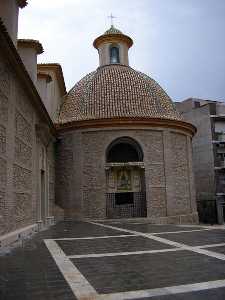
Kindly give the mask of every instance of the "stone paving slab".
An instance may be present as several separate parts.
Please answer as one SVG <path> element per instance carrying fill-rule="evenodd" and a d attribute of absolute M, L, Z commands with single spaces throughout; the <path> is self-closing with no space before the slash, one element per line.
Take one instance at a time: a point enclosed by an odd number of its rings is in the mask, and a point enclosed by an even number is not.
<path fill-rule="evenodd" d="M 59 270 L 44 243 L 43 244 L 43 239 L 47 239 L 69 237 L 85 237 L 89 235 L 93 236 L 118 235 L 122 233 L 109 229 L 103 228 L 83 222 L 61 222 L 47 230 L 37 234 L 30 240 L 24 241 L 22 247 L 15 249 L 9 255 L 0 256 L 0 300 L 63 300 L 76 300 L 76 298 L 72 292 L 62 273 Z"/>
<path fill-rule="evenodd" d="M 158 250 L 162 249 L 175 248 L 168 245 L 152 240 L 143 237 L 135 236 L 126 237 L 122 237 L 102 239 L 78 240 L 62 240 L 64 241 L 57 240 L 58 245 L 62 248 L 66 255 L 92 254 L 97 253 L 103 253 L 126 252 L 138 251 L 153 250 Z"/>
<path fill-rule="evenodd" d="M 137 231 L 145 233 L 150 233 L 173 232 L 185 231 L 198 230 L 196 231 L 201 230 L 201 227 L 197 226 L 190 226 L 190 227 L 170 225 L 154 225 L 149 223 L 149 224 L 132 223 L 132 222 L 127 223 L 121 222 L 122 223 L 115 222 L 117 223 L 112 222 L 108 223 L 107 221 L 107 225 L 113 225 L 111 226 L 127 229 Z"/>
<path fill-rule="evenodd" d="M 138 290 L 153 289 L 163 287 L 201 282 L 213 280 L 224 279 L 225 277 L 225 261 L 221 261 L 217 259 L 201 255 L 187 251 L 178 251 L 180 252 L 161 253 L 137 255 L 130 255 L 122 257 L 121 256 L 107 258 L 109 257 L 78 259 L 72 259 L 72 260 L 81 273 L 85 276 L 94 288 L 100 293 L 112 293 L 129 291 L 134 290 Z"/>
<path fill-rule="evenodd" d="M 125 221 L 111 222 L 114 229 L 84 222 L 62 222 L 48 230 L 39 233 L 31 239 L 23 243 L 21 247 L 5 255 L 0 256 L 0 300 L 77 300 L 108 300 L 108 296 L 114 300 L 133 299 L 137 300 L 145 294 L 145 299 L 160 300 L 214 300 L 225 300 L 225 263 L 224 256 L 219 254 L 225 254 L 225 245 L 219 246 L 214 244 L 225 243 L 225 230 L 215 229 L 204 231 L 197 231 L 202 227 L 196 226 L 155 225 L 137 222 Z M 177 244 L 176 248 L 170 245 L 169 241 L 177 241 L 183 244 L 195 246 L 203 246 L 204 250 L 214 251 L 207 254 L 198 250 Z M 85 288 L 89 286 L 94 292 L 94 298 L 78 296 L 82 294 L 85 295 Z M 81 253 L 82 258 L 72 258 L 67 256 Z M 129 230 L 137 231 L 140 236 L 132 236 Z M 173 293 L 177 286 L 179 287 L 175 294 L 164 296 L 155 296 Z M 95 257 L 88 257 L 88 253 L 97 253 Z M 140 251 L 148 250 L 155 252 L 146 254 Z M 120 231 L 119 228 L 130 229 L 126 231 Z M 130 253 L 136 251 L 141 253 L 135 255 Z M 154 294 L 154 290 L 158 288 L 161 290 Z M 53 244 L 53 248 L 45 247 Z M 114 256 L 106 256 L 112 252 Z M 155 232 L 154 236 L 147 235 Z M 72 288 L 73 281 L 77 282 Z M 168 234 L 173 231 L 177 234 Z M 106 224 L 110 225 L 109 222 L 102 222 Z M 98 295 L 97 292 L 106 294 Z M 87 284 L 83 286 L 85 279 Z M 75 292 L 79 289 L 79 293 Z"/>
<path fill-rule="evenodd" d="M 136 300 L 224 300 L 225 298 L 225 288 L 220 288 L 216 289 L 211 289 L 203 291 L 200 291 L 188 293 L 179 293 L 181 294 L 163 296 L 146 298 L 136 298 Z"/>
<path fill-rule="evenodd" d="M 53 259 L 46 248 L 43 242 L 38 241 L 36 238 L 26 243 L 28 244 L 23 247 L 15 250 L 9 255 L 0 257 L 0 300 L 10 300 L 12 299 L 19 300 L 75 300 L 76 298 L 69 287 L 63 276 L 55 264 Z"/>
<path fill-rule="evenodd" d="M 225 246 L 219 246 L 217 247 L 210 247 L 209 250 L 212 251 L 223 254 L 225 254 Z"/>
<path fill-rule="evenodd" d="M 205 231 L 191 232 L 187 232 L 184 234 L 161 234 L 160 237 L 168 239 L 172 241 L 173 241 L 186 244 L 192 246 L 199 246 L 207 244 L 212 244 L 225 243 L 225 230 L 219 229 L 215 229 L 213 230 Z"/>
<path fill-rule="evenodd" d="M 100 227 L 96 225 L 90 224 L 86 222 L 60 222 L 53 227 L 49 230 L 42 232 L 42 237 L 47 239 L 48 238 L 79 238 L 91 236 L 92 237 L 105 236 L 109 235 L 112 236 L 117 235 L 121 235 L 121 233 L 116 230 Z"/>

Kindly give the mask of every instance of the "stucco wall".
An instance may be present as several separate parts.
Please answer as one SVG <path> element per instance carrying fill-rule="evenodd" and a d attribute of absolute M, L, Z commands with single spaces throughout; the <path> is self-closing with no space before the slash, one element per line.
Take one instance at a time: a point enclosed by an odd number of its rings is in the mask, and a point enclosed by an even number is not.
<path fill-rule="evenodd" d="M 215 196 L 215 187 L 214 157 L 212 139 L 212 127 L 210 117 L 209 105 L 205 105 L 197 109 L 192 110 L 184 114 L 184 118 L 188 121 L 195 125 L 198 129 L 196 134 L 193 140 L 193 157 L 196 185 L 197 199 L 198 201 L 207 200 L 213 200 Z"/>
<path fill-rule="evenodd" d="M 222 105 L 215 102 L 211 103 L 205 101 L 201 101 L 201 104 L 205 102 L 205 104 L 199 107 L 194 108 L 194 104 L 187 109 L 183 109 L 187 106 L 182 101 L 177 108 L 182 112 L 183 110 L 183 116 L 186 121 L 191 123 L 197 127 L 197 132 L 193 139 L 193 163 L 196 186 L 196 196 L 198 205 L 199 217 L 201 222 L 213 223 L 217 222 L 216 201 L 216 183 L 220 180 L 217 176 L 218 172 L 215 172 L 215 167 L 217 163 L 217 156 L 216 158 L 217 146 L 213 142 L 214 138 L 216 140 L 215 132 L 222 130 L 222 123 L 217 126 L 217 122 L 209 116 L 219 112 L 214 110 L 218 108 L 220 113 L 223 113 L 224 108 Z M 189 102 L 193 102 L 191 98 Z"/>
<path fill-rule="evenodd" d="M 37 50 L 33 47 L 26 47 L 22 44 L 23 45 L 18 44 L 17 48 L 21 58 L 29 74 L 35 85 L 36 85 L 37 81 Z"/>
<path fill-rule="evenodd" d="M 117 45 L 115 46 L 119 47 L 119 54 L 120 64 L 129 65 L 128 57 L 128 53 L 129 49 L 126 43 L 122 42 L 114 43 L 106 43 L 108 42 L 101 44 L 98 50 L 99 52 L 99 62 L 100 66 L 106 65 L 110 64 L 110 47 L 113 45 Z"/>
<path fill-rule="evenodd" d="M 37 88 L 39 92 L 39 93 L 42 97 L 43 102 L 51 118 L 54 123 L 57 122 L 58 113 L 62 103 L 62 95 L 60 89 L 58 80 L 55 71 L 50 69 L 44 72 L 49 75 L 50 75 L 52 80 L 50 82 L 46 82 L 46 78 L 40 78 L 40 76 L 37 80 Z"/>
<path fill-rule="evenodd" d="M 94 218 L 106 218 L 105 194 L 106 190 L 105 165 L 105 155 L 108 145 L 115 139 L 119 137 L 127 136 L 136 140 L 142 148 L 144 155 L 146 190 L 147 210 L 148 217 L 158 221 L 166 217 L 168 222 L 180 222 L 182 217 L 182 222 L 193 222 L 191 214 L 196 212 L 195 198 L 193 181 L 191 155 L 191 144 L 190 137 L 182 133 L 159 128 L 155 129 L 121 129 L 79 131 L 70 132 L 62 134 L 58 145 L 57 168 L 57 201 L 66 208 L 66 212 L 67 216 Z"/>
<path fill-rule="evenodd" d="M 12 40 L 15 46 L 16 46 L 17 41 L 18 27 L 18 21 L 19 9 L 18 2 L 15 0 L 1 0 L 0 3 L 0 17 L 3 21 Z"/>

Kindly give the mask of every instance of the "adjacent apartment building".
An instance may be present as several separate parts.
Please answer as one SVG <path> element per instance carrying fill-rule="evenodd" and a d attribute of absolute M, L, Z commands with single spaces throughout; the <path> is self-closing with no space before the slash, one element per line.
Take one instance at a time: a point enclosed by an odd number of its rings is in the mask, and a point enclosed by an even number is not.
<path fill-rule="evenodd" d="M 193 98 L 189 98 L 189 99 L 176 103 L 176 107 L 183 115 L 185 120 L 191 123 L 197 127 L 197 132 L 193 139 L 193 157 L 198 210 L 200 222 L 213 223 L 219 223 L 221 224 L 225 222 L 225 103 L 217 101 L 205 100 Z"/>

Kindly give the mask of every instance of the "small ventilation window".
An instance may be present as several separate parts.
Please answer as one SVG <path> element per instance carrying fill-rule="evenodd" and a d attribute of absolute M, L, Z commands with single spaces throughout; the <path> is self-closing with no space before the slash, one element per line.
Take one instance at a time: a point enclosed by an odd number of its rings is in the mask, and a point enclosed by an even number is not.
<path fill-rule="evenodd" d="M 120 63 L 119 54 L 119 50 L 118 46 L 112 46 L 110 49 L 110 63 L 112 64 L 116 63 Z"/>

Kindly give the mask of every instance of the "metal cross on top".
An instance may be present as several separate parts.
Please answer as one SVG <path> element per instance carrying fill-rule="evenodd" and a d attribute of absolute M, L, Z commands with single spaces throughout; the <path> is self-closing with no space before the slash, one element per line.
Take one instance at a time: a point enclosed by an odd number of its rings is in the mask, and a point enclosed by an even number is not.
<path fill-rule="evenodd" d="M 112 12 L 110 16 L 107 17 L 111 19 L 111 26 L 115 25 L 113 23 L 113 19 L 117 18 L 116 17 L 112 15 Z"/>

